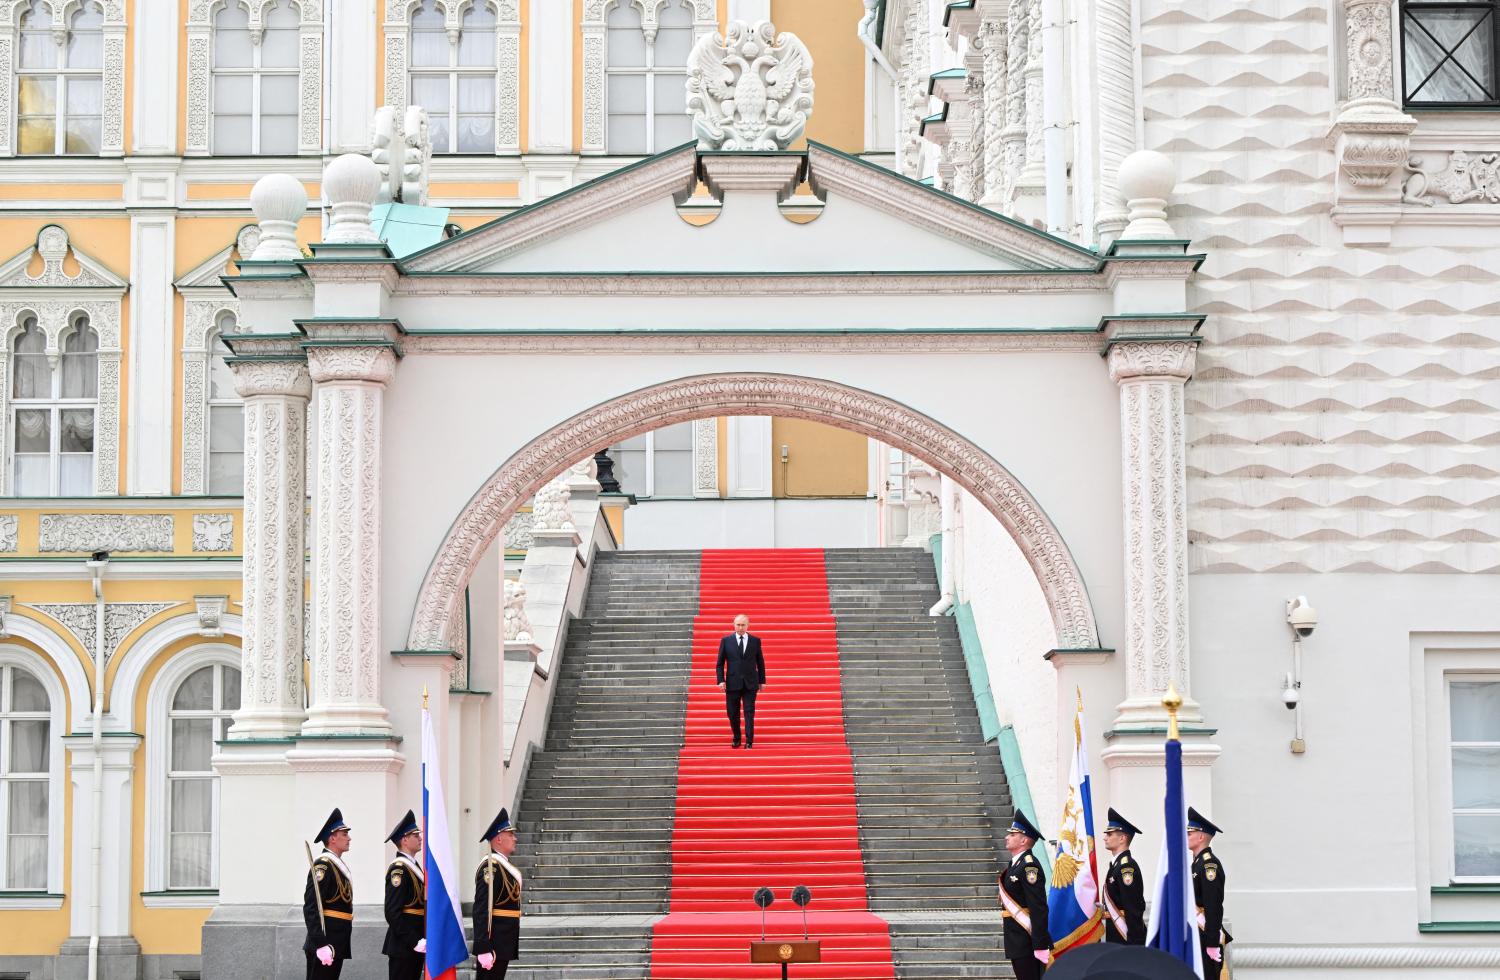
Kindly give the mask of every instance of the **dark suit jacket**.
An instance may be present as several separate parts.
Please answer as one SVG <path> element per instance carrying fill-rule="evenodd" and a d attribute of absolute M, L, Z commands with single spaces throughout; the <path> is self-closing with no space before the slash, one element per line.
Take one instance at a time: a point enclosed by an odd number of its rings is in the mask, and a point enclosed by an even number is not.
<path fill-rule="evenodd" d="M 745 654 L 741 655 L 736 634 L 730 634 L 721 638 L 716 665 L 716 682 L 724 684 L 728 691 L 743 690 L 755 691 L 767 682 L 760 638 L 746 633 Z"/>
<path fill-rule="evenodd" d="M 387 956 L 403 956 L 413 954 L 417 942 L 425 937 L 425 884 L 404 861 L 397 859 L 388 866 L 385 890 L 385 917 L 388 927 L 382 951 Z"/>
<path fill-rule="evenodd" d="M 350 959 L 353 911 L 352 894 L 352 881 L 344 876 L 332 859 L 326 853 L 317 858 L 307 877 L 304 893 L 304 917 L 307 933 L 303 949 L 309 953 L 328 945 L 333 947 L 336 960 Z M 321 897 L 323 914 L 320 919 L 315 887 Z"/>
<path fill-rule="evenodd" d="M 1014 860 L 1001 872 L 999 885 L 1018 905 L 1029 913 L 1031 927 L 1029 931 L 1017 920 L 1007 915 L 1003 925 L 1003 944 L 1007 959 L 1030 957 L 1034 951 L 1051 949 L 1052 941 L 1048 928 L 1048 891 L 1045 871 L 1031 852 L 1027 850 L 1018 861 Z"/>

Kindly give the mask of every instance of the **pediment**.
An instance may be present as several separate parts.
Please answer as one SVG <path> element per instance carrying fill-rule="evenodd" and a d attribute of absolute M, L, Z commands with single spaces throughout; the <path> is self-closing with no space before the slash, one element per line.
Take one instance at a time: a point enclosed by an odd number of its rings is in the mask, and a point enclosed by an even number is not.
<path fill-rule="evenodd" d="M 814 143 L 805 154 L 701 154 L 689 145 L 652 157 L 523 209 L 406 258 L 401 267 L 410 274 L 525 275 L 808 273 L 1095 271 L 1100 264 L 1097 254 L 906 178 L 887 169 Z M 803 178 L 821 204 L 796 214 L 778 205 Z M 704 183 L 720 206 L 698 210 L 683 206 Z"/>
<path fill-rule="evenodd" d="M 71 244 L 67 230 L 58 225 L 47 225 L 39 231 L 36 244 L 0 264 L 0 289 L 34 288 L 108 288 L 126 290 L 129 284 L 103 264 Z M 43 263 L 41 271 L 34 276 L 28 270 L 39 254 Z M 74 261 L 74 271 L 69 270 L 66 260 L 70 252 Z"/>
<path fill-rule="evenodd" d="M 251 254 L 260 237 L 259 225 L 250 224 L 242 227 L 236 236 L 235 241 L 221 249 L 174 281 L 173 286 L 186 295 L 211 290 L 219 292 L 228 292 L 221 278 L 231 272 L 230 263 Z"/>

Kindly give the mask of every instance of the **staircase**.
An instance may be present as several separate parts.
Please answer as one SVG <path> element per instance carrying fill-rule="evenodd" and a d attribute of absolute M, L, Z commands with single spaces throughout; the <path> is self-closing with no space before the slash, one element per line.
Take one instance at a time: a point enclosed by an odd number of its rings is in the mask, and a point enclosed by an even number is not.
<path fill-rule="evenodd" d="M 651 972 L 651 930 L 668 910 L 672 881 L 672 842 L 700 578 L 698 552 L 612 552 L 597 556 L 584 613 L 569 629 L 545 749 L 532 757 L 519 810 L 520 847 L 515 860 L 527 875 L 521 956 L 507 975 L 514 980 L 644 980 Z M 931 555 L 906 548 L 826 551 L 827 583 L 837 630 L 846 737 L 852 763 L 869 910 L 888 921 L 897 977 L 915 980 L 1012 976 L 1002 954 L 995 882 L 1003 857 L 994 829 L 1009 815 L 1010 798 L 995 748 L 983 742 L 954 622 L 926 615 L 939 596 Z M 762 710 L 755 752 L 773 748 L 775 721 Z"/>
<path fill-rule="evenodd" d="M 651 925 L 665 910 L 672 877 L 670 847 L 694 616 L 697 612 L 699 555 L 695 552 L 600 552 L 596 557 L 583 615 L 573 623 L 566 638 L 544 752 L 533 754 L 519 808 L 517 864 L 525 875 L 522 957 L 507 974 L 519 980 L 630 980 L 647 976 Z"/>
<path fill-rule="evenodd" d="M 894 549 L 829 550 L 826 555 L 831 603 L 836 617 L 843 675 L 845 728 L 854 760 L 863 850 L 872 911 L 889 918 L 898 977 L 931 979 L 1011 976 L 1003 955 L 995 882 L 1005 859 L 997 829 L 1008 825 L 1011 803 L 997 750 L 984 742 L 954 619 L 927 614 L 940 596 L 932 556 L 920 550 Z"/>

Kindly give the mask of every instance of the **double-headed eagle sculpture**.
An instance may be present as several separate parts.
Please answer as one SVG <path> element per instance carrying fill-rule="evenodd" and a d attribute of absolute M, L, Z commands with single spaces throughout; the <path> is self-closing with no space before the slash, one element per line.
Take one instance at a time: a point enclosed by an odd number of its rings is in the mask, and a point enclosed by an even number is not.
<path fill-rule="evenodd" d="M 784 149 L 801 136 L 813 108 L 812 58 L 803 43 L 792 33 L 777 34 L 772 23 L 763 20 L 751 26 L 739 21 L 731 23 L 725 36 L 716 32 L 700 37 L 689 56 L 687 82 L 687 110 L 693 117 L 693 129 L 700 150 L 732 150 L 771 151 Z"/>

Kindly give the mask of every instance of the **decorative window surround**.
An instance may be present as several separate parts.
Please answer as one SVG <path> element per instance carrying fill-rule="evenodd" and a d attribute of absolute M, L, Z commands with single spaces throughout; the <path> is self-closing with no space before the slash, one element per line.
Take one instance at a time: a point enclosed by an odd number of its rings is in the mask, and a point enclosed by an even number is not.
<path fill-rule="evenodd" d="M 205 642 L 175 656 L 161 668 L 147 695 L 146 718 L 146 792 L 145 891 L 149 893 L 168 892 L 167 792 L 170 740 L 168 734 L 171 703 L 180 683 L 196 670 L 208 665 L 219 665 L 239 671 L 241 667 L 241 653 L 236 647 Z M 216 904 L 217 898 L 201 889 L 182 889 L 162 896 L 164 907 L 210 907 Z M 219 823 L 214 799 L 215 818 L 212 824 L 216 833 Z M 215 856 L 215 880 L 217 880 L 217 860 Z"/>
<path fill-rule="evenodd" d="M 520 150 L 520 0 L 434 0 L 444 13 L 446 26 L 450 33 L 460 31 L 464 10 L 473 2 L 487 3 L 496 13 L 495 154 L 518 154 Z M 385 90 L 381 104 L 394 107 L 400 116 L 404 116 L 409 94 L 410 38 L 410 18 L 421 0 L 385 0 Z"/>
<path fill-rule="evenodd" d="M 609 10 L 618 3 L 629 2 L 641 12 L 643 30 L 649 38 L 654 37 L 659 10 L 668 0 L 584 0 L 581 25 L 583 40 L 582 102 L 583 110 L 582 145 L 579 151 L 584 154 L 602 154 L 606 152 L 606 88 L 607 84 L 606 21 Z M 715 0 L 694 0 L 694 42 L 719 29 Z"/>
<path fill-rule="evenodd" d="M 696 419 L 693 424 L 693 496 L 697 498 L 715 498 L 719 497 L 718 480 L 718 418 Z"/>
<path fill-rule="evenodd" d="M 26 671 L 42 685 L 48 698 L 50 752 L 48 764 L 48 850 L 45 894 L 30 893 L 10 899 L 0 909 L 27 909 L 58 908 L 64 889 L 63 868 L 64 860 L 65 784 L 64 780 L 65 762 L 59 739 L 62 734 L 68 731 L 65 713 L 66 698 L 64 688 L 53 669 L 44 658 L 21 646 L 0 644 L 0 667 L 9 666 Z"/>
<path fill-rule="evenodd" d="M 125 53 L 126 9 L 125 0 L 86 0 L 102 8 L 103 15 L 102 115 L 100 153 L 101 157 L 122 156 L 124 152 Z M 19 35 L 17 26 L 20 12 L 34 2 L 40 9 L 51 13 L 54 33 L 66 34 L 69 19 L 79 0 L 0 0 L 0 157 L 11 157 L 16 155 L 16 63 Z"/>
<path fill-rule="evenodd" d="M 121 300 L 129 286 L 100 263 L 73 247 L 72 253 L 80 269 L 70 276 L 62 266 L 70 248 L 68 233 L 58 225 L 49 225 L 39 231 L 37 244 L 0 265 L 0 426 L 4 457 L 0 464 L 0 496 L 13 494 L 11 456 L 14 437 L 8 430 L 12 349 L 25 317 L 34 315 L 46 336 L 46 354 L 53 359 L 61 357 L 63 336 L 79 313 L 85 314 L 98 337 L 97 400 L 94 442 L 94 494 L 111 496 L 119 491 Z M 8 42 L 0 28 L 0 76 L 4 76 Z M 26 268 L 39 253 L 44 262 L 41 274 L 31 277 Z"/>
<path fill-rule="evenodd" d="M 263 15 L 274 0 L 192 0 L 187 17 L 187 122 L 185 156 L 208 156 L 211 152 L 212 110 L 211 89 L 213 33 L 213 15 L 226 2 L 240 3 L 248 9 L 252 37 L 257 39 L 263 29 Z M 319 154 L 322 150 L 322 90 L 323 0 L 293 0 L 300 9 L 298 154 Z"/>
<path fill-rule="evenodd" d="M 208 435 L 209 368 L 213 331 L 223 313 L 238 316 L 239 303 L 221 281 L 229 263 L 252 253 L 260 238 L 258 225 L 246 225 L 239 233 L 234 244 L 226 247 L 177 280 L 173 285 L 184 298 L 184 324 L 182 356 L 183 379 L 181 426 L 181 494 L 204 494 L 208 493 Z"/>

